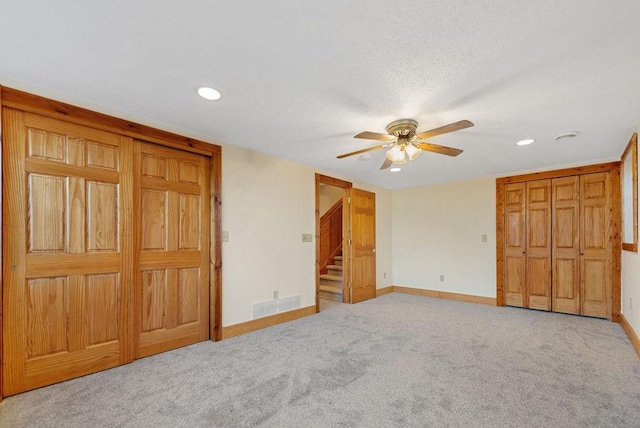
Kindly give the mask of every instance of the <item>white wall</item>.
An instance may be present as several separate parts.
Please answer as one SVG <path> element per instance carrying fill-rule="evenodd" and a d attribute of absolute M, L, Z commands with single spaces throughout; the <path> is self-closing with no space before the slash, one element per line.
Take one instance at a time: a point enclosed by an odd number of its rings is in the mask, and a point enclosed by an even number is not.
<path fill-rule="evenodd" d="M 477 179 L 394 191 L 392 206 L 392 227 L 393 243 L 392 252 L 394 285 L 496 298 L 495 187 L 495 178 Z M 481 235 L 487 235 L 487 242 L 481 242 Z M 444 275 L 444 282 L 440 282 L 440 275 Z"/>
<path fill-rule="evenodd" d="M 636 333 L 640 336 L 640 253 L 635 253 L 627 251 L 622 251 L 622 272 L 621 276 L 622 288 L 622 312 L 629 323 L 634 329 Z M 640 132 L 640 127 L 637 131 Z"/>
<path fill-rule="evenodd" d="M 315 305 L 315 243 L 301 243 L 302 233 L 315 234 L 315 173 L 320 172 L 306 166 L 238 147 L 224 145 L 222 153 L 222 229 L 229 232 L 229 242 L 222 242 L 222 326 L 238 324 L 252 319 L 252 308 L 255 303 L 272 300 L 274 290 L 278 290 L 280 298 L 298 295 L 302 296 L 301 307 Z M 391 191 L 353 182 L 354 187 L 376 192 L 378 253 L 378 287 L 391 285 Z"/>
<path fill-rule="evenodd" d="M 252 319 L 253 304 L 273 299 L 273 291 L 278 290 L 280 298 L 301 295 L 301 308 L 315 304 L 314 272 L 315 254 L 315 243 L 301 243 L 301 233 L 315 233 L 314 211 L 315 199 L 314 191 L 315 185 L 313 173 L 305 166 L 237 147 L 224 145 L 222 155 L 222 229 L 229 233 L 229 241 L 222 243 L 222 306 L 223 326 L 232 325 Z"/>

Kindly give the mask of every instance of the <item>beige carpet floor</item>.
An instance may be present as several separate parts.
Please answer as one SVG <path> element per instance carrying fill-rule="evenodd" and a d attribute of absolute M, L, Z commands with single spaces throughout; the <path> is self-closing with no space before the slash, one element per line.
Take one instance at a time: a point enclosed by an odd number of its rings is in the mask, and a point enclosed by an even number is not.
<path fill-rule="evenodd" d="M 136 361 L 135 363 L 8 398 L 0 404 L 0 426 L 5 427 L 365 427 L 443 426 L 490 427 L 640 427 L 640 361 L 620 326 L 604 320 L 510 308 L 500 308 L 393 293 L 355 305 L 324 303 L 320 314 L 220 342 L 206 342 Z"/>

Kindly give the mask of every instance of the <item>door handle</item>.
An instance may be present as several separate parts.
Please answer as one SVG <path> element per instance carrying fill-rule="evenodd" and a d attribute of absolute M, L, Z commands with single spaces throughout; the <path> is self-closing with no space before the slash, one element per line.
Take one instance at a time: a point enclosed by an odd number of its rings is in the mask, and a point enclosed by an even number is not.
<path fill-rule="evenodd" d="M 371 252 L 376 253 L 376 249 L 375 248 L 371 250 L 373 251 Z"/>

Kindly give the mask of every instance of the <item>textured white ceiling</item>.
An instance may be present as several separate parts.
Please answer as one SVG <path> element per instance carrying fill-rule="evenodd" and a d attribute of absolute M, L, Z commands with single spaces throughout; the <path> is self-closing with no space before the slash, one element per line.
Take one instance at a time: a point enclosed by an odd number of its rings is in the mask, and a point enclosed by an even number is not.
<path fill-rule="evenodd" d="M 0 83 L 18 85 L 97 109 L 210 141 L 243 146 L 390 189 L 601 160 L 618 159 L 633 131 L 640 125 L 640 0 L 543 0 L 537 1 L 485 0 L 305 1 L 113 0 L 104 2 L 1 0 Z M 351 138 L 360 131 L 383 132 L 388 122 L 402 118 L 416 119 L 422 131 L 466 118 L 477 124 L 472 128 L 429 140 L 433 143 L 462 148 L 465 152 L 457 158 L 425 153 L 397 174 L 379 170 L 385 151 L 374 152 L 371 160 L 335 159 L 340 154 L 377 144 Z M 221 90 L 223 99 L 214 103 L 199 98 L 194 91 L 205 84 Z M 574 130 L 581 133 L 574 141 L 554 142 L 555 135 Z M 521 138 L 536 138 L 536 144 L 519 148 L 513 144 Z"/>

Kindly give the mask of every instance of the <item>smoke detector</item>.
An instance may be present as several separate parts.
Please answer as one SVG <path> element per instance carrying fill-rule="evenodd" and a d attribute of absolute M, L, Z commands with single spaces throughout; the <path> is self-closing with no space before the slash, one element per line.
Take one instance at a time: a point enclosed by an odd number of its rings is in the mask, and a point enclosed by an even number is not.
<path fill-rule="evenodd" d="M 554 139 L 555 141 L 559 141 L 566 140 L 574 138 L 578 136 L 579 132 L 575 131 L 571 131 L 569 132 L 564 133 L 557 135 Z"/>

